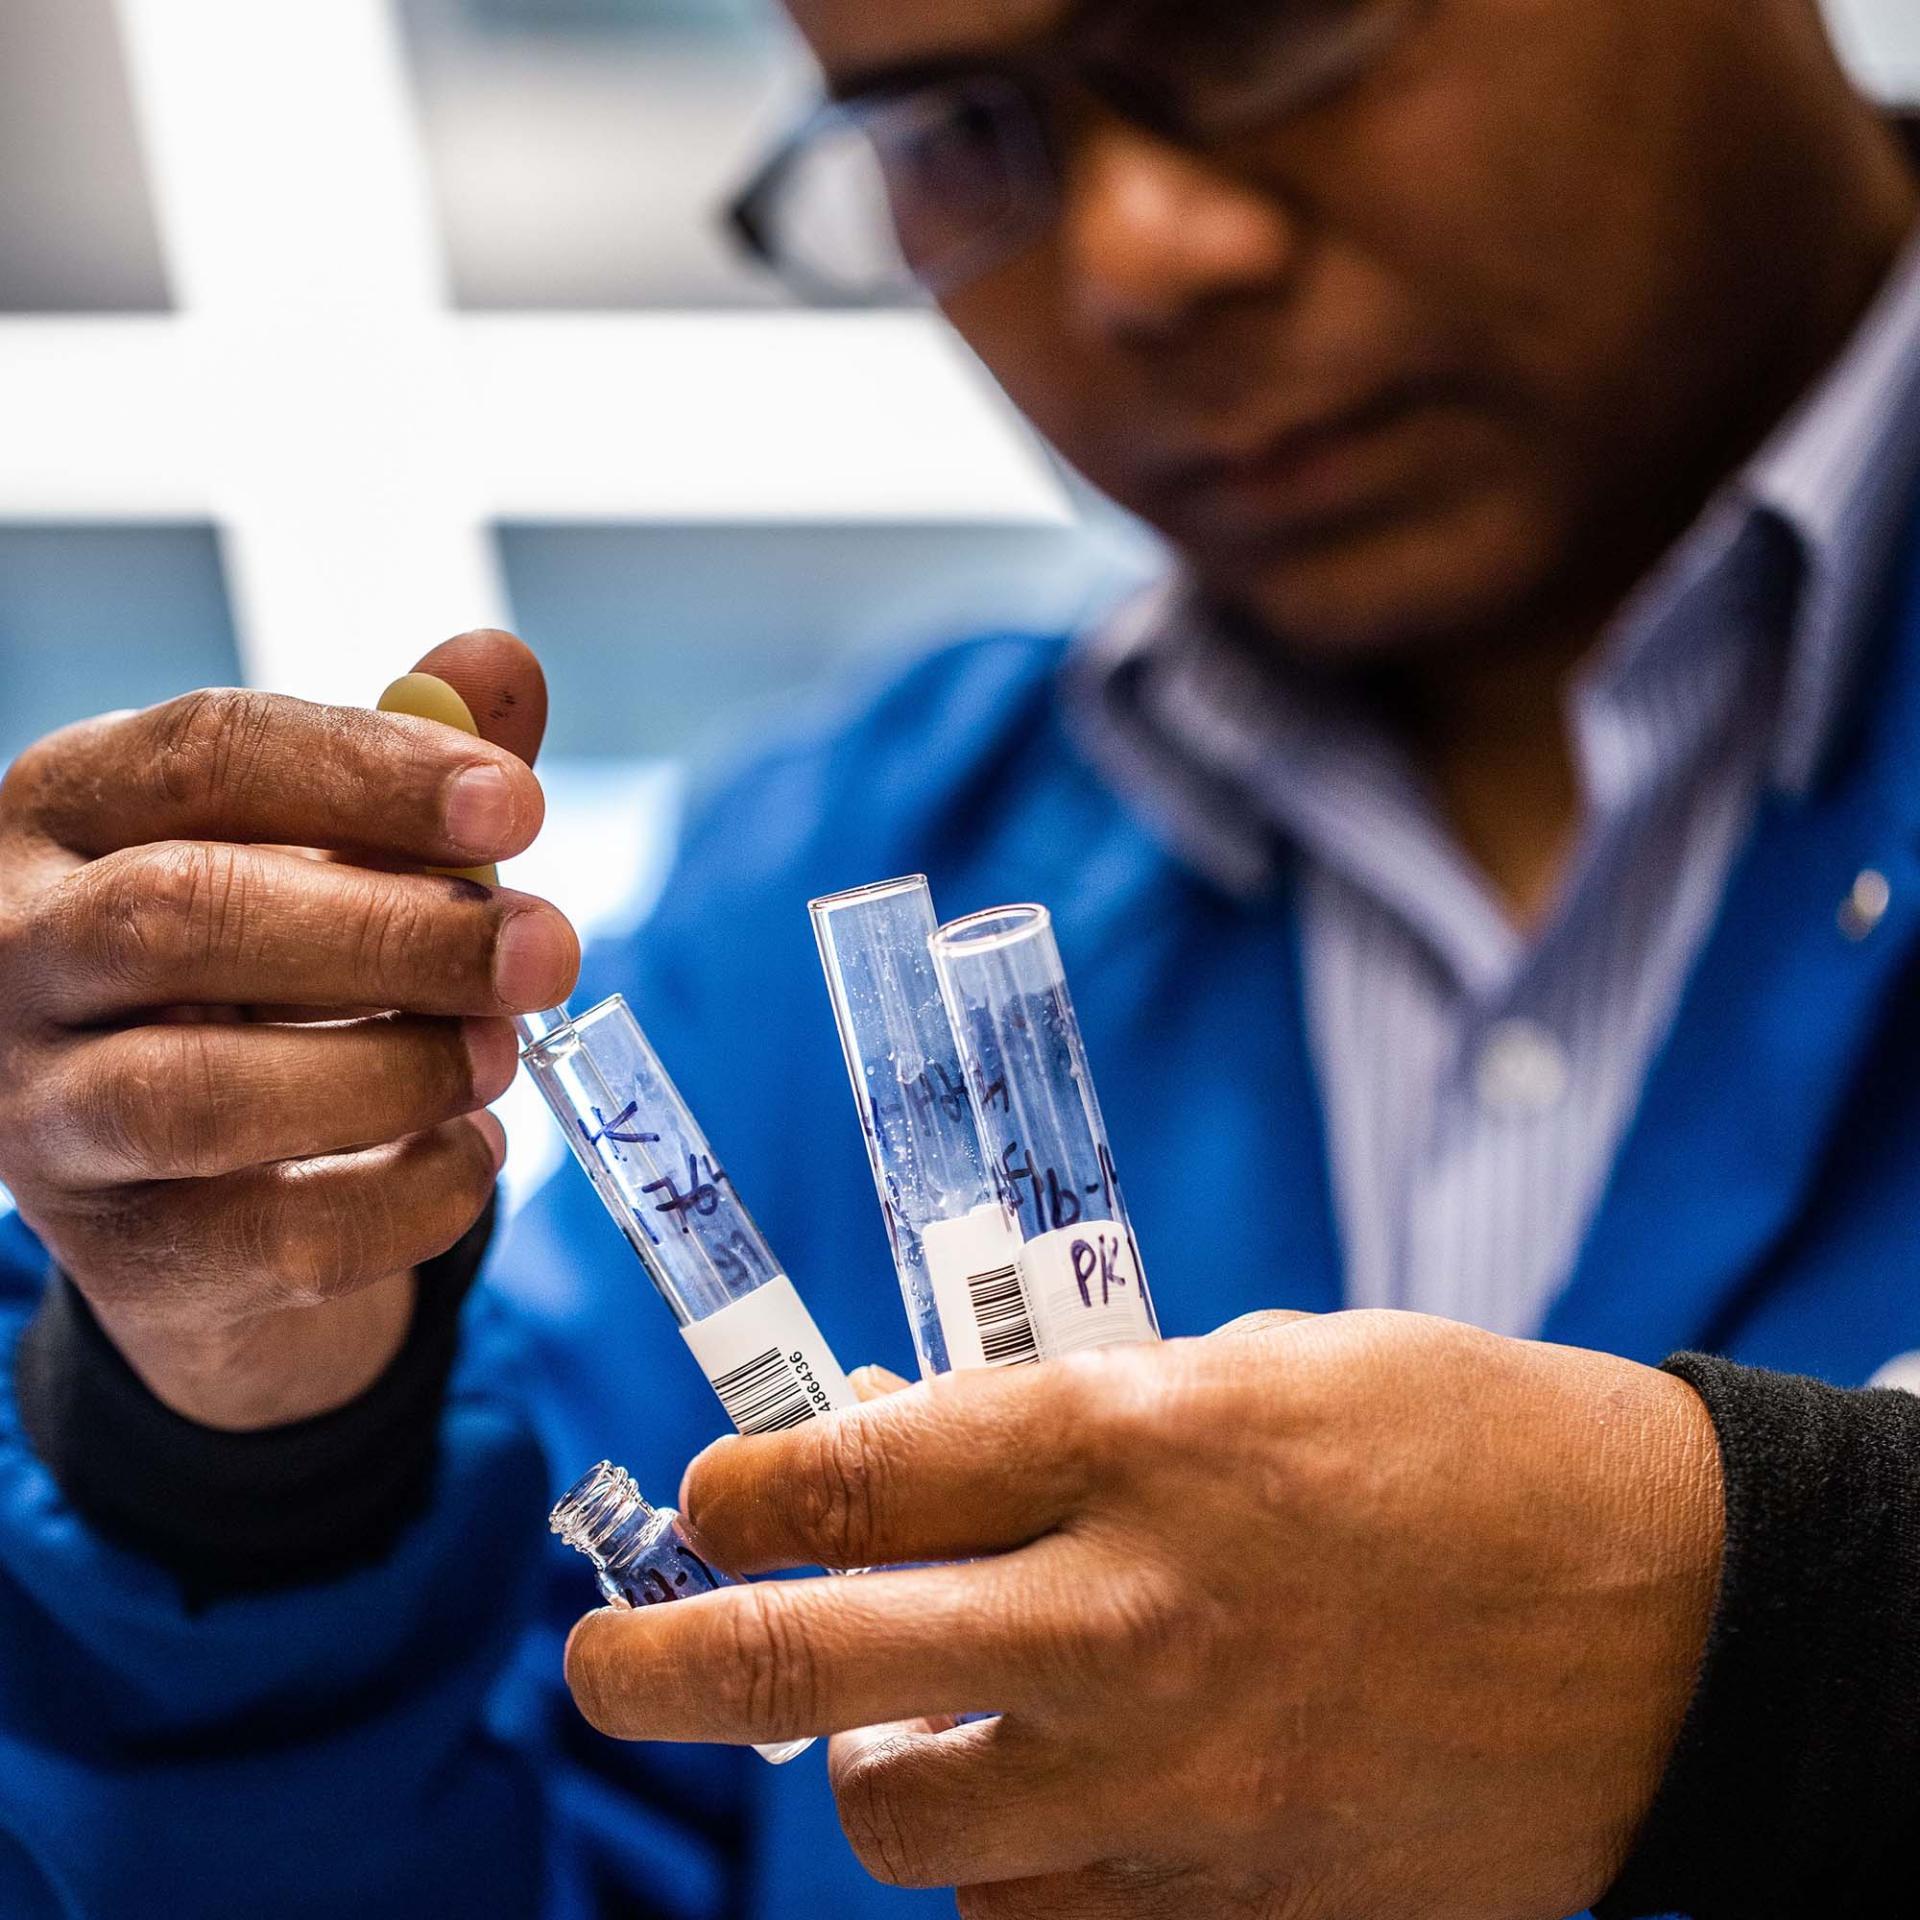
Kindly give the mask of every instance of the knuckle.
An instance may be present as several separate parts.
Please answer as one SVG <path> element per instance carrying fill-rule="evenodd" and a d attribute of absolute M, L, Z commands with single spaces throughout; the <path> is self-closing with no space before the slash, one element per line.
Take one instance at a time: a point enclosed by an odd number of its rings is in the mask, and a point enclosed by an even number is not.
<path fill-rule="evenodd" d="M 95 1082 L 92 1095 L 94 1137 L 147 1178 L 200 1178 L 222 1171 L 237 1134 L 236 1095 L 230 1082 L 216 1068 L 205 1031 L 191 1025 L 152 1027 L 129 1041 L 118 1072 Z"/>
<path fill-rule="evenodd" d="M 372 990 L 395 978 L 413 957 L 424 951 L 432 931 L 432 914 L 411 890 L 395 884 L 369 886 L 351 933 L 350 964 L 356 978 Z"/>
<path fill-rule="evenodd" d="M 1167 1428 L 1167 1385 L 1164 1375 L 1166 1348 L 1119 1347 L 1078 1354 L 1054 1364 L 1060 1371 L 1048 1405 L 1070 1463 L 1089 1485 L 1132 1480 L 1138 1473 L 1143 1453 L 1163 1445 Z"/>
<path fill-rule="evenodd" d="M 248 1178 L 241 1193 L 222 1212 L 224 1266 L 232 1274 L 248 1276 L 273 1309 L 315 1306 L 339 1297 L 388 1269 L 381 1255 L 392 1201 L 382 1182 L 355 1182 L 349 1191 L 334 1172 L 312 1163 L 289 1162 Z"/>
<path fill-rule="evenodd" d="M 0 815 L 10 820 L 34 817 L 40 812 L 41 797 L 51 789 L 64 752 L 70 748 L 73 729 L 65 729 L 32 742 L 15 757 L 0 778 Z"/>
<path fill-rule="evenodd" d="M 472 1112 L 481 1103 L 473 1058 L 457 1020 L 438 1020 L 416 1029 L 402 1026 L 403 1016 L 384 1016 L 390 1029 L 409 1034 L 408 1040 L 396 1040 L 384 1048 L 382 1058 L 383 1095 L 393 1110 L 414 1109 L 437 1120 Z"/>
<path fill-rule="evenodd" d="M 1192 1696 L 1209 1657 L 1210 1640 L 1178 1583 L 1141 1567 L 1111 1569 L 1109 1576 L 1090 1588 L 1077 1581 L 1075 1593 L 1042 1595 L 1035 1609 L 1038 1622 L 1033 1637 L 1056 1673 L 1067 1697 L 1102 1697 L 1118 1675 L 1141 1698 L 1170 1702 Z"/>
<path fill-rule="evenodd" d="M 873 1554 L 891 1475 L 885 1447 L 879 1442 L 868 1423 L 844 1418 L 820 1422 L 807 1471 L 794 1480 L 791 1496 L 799 1537 L 821 1556 L 823 1565 L 838 1567 L 864 1564 Z"/>
<path fill-rule="evenodd" d="M 119 983 L 136 986 L 155 983 L 187 957 L 206 957 L 237 937 L 246 893 L 239 848 L 190 842 L 165 842 L 109 854 L 81 871 L 94 950 L 109 976 Z"/>
<path fill-rule="evenodd" d="M 220 688 L 190 692 L 153 710 L 155 780 L 164 799 L 187 809 L 203 806 L 256 778 L 273 734 L 275 697 L 243 689 Z"/>
<path fill-rule="evenodd" d="M 10 1092 L 0 1107 L 0 1176 L 13 1191 L 16 1204 L 21 1202 L 21 1189 L 42 1184 L 59 1190 L 75 1183 L 68 1138 L 72 1124 L 49 1094 L 30 1085 Z"/>
<path fill-rule="evenodd" d="M 900 1788 L 900 1770 L 895 1762 L 903 1741 L 883 1741 L 859 1757 L 842 1772 L 834 1785 L 838 1812 L 845 1836 L 861 1865 L 875 1880 L 901 1888 L 939 1885 L 942 1876 L 930 1865 L 923 1824 L 909 1819 Z"/>
<path fill-rule="evenodd" d="M 820 1670 L 812 1648 L 787 1611 L 777 1603 L 778 1587 L 741 1588 L 742 1602 L 729 1611 L 726 1642 L 719 1681 L 727 1707 L 758 1737 L 787 1738 L 816 1731 L 821 1704 Z"/>
<path fill-rule="evenodd" d="M 0 779 L 0 820 L 30 822 L 56 833 L 88 814 L 98 789 L 92 768 L 120 748 L 123 738 L 116 723 L 121 716 L 105 715 L 75 722 L 38 738 L 17 754 Z"/>
<path fill-rule="evenodd" d="M 182 1311 L 183 1296 L 203 1279 L 190 1235 L 151 1190 L 121 1187 L 89 1194 L 77 1202 L 70 1195 L 50 1241 L 63 1267 L 92 1302 L 109 1307 L 125 1302 L 166 1311 Z"/>
<path fill-rule="evenodd" d="M 117 1065 L 110 1069 L 93 1064 L 83 1065 L 42 1100 L 37 1118 L 40 1135 L 59 1153 L 73 1183 L 162 1176 L 171 1168 L 176 1140 L 171 1105 L 164 1093 L 155 1096 L 156 1083 L 165 1085 L 158 1069 L 151 1064 L 155 1048 L 145 1039 L 124 1042 L 117 1050 Z"/>

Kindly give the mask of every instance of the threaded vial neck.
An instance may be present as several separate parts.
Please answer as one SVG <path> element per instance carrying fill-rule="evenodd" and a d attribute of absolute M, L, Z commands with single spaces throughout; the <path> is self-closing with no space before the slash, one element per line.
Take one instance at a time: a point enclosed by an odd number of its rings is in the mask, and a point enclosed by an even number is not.
<path fill-rule="evenodd" d="M 613 1555 L 656 1517 L 656 1511 L 644 1498 L 629 1471 L 603 1460 L 573 1486 L 554 1507 L 549 1519 L 550 1530 L 604 1571 Z"/>

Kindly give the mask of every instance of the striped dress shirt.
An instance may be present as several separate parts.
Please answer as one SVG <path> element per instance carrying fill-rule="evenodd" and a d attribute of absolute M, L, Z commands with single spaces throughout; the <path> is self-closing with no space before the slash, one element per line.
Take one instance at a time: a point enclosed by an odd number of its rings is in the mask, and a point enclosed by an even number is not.
<path fill-rule="evenodd" d="M 1237 891 L 1259 891 L 1289 859 L 1298 873 L 1308 1031 L 1323 1097 L 1349 1304 L 1428 1311 L 1511 1334 L 1535 1334 L 1571 1269 L 1762 792 L 1805 793 L 1837 736 L 1920 468 L 1920 243 L 1915 246 L 1836 365 L 1634 597 L 1569 693 L 1567 721 L 1583 797 L 1581 835 L 1552 911 L 1535 932 L 1519 932 L 1437 816 L 1400 747 L 1363 707 L 1233 641 L 1176 584 L 1137 604 L 1081 652 L 1072 669 L 1069 705 L 1086 746 L 1187 855 Z M 1869 875 L 1848 912 L 1876 910 Z"/>

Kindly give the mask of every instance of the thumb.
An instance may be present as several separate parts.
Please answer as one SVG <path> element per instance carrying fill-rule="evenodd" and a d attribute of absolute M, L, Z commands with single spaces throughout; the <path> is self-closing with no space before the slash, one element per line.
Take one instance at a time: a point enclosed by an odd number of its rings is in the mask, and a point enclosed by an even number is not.
<path fill-rule="evenodd" d="M 463 700 L 482 738 L 511 752 L 530 765 L 535 762 L 544 734 L 549 709 L 544 674 L 535 653 L 514 635 L 494 629 L 481 629 L 455 637 L 435 647 L 419 661 L 416 670 L 446 682 Z"/>

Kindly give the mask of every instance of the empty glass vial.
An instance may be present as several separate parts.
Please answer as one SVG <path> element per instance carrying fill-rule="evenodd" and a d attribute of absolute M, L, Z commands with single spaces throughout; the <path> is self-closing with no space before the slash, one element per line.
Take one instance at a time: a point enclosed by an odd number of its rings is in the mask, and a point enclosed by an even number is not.
<path fill-rule="evenodd" d="M 600 1590 L 610 1605 L 636 1607 L 662 1604 L 742 1583 L 698 1554 L 689 1542 L 674 1509 L 656 1509 L 645 1500 L 629 1472 L 604 1460 L 574 1485 L 555 1506 L 550 1516 L 550 1530 L 591 1561 Z M 815 1744 L 809 1739 L 758 1746 L 754 1749 L 772 1764 L 783 1764 Z"/>

